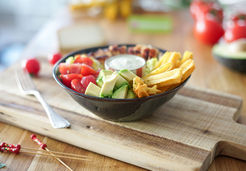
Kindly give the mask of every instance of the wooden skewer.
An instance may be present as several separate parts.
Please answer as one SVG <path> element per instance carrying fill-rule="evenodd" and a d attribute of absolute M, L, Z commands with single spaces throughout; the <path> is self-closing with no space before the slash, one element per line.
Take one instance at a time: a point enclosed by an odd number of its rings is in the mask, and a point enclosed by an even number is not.
<path fill-rule="evenodd" d="M 53 155 L 49 153 L 37 152 L 33 152 L 25 151 L 21 150 L 20 152 L 32 154 L 39 155 L 50 156 L 54 157 L 54 154 Z M 61 155 L 55 155 L 57 157 L 70 159 L 81 160 L 86 161 L 90 161 L 90 160 L 85 158 L 73 157 Z"/>
<path fill-rule="evenodd" d="M 50 151 L 47 147 L 47 145 L 42 143 L 36 136 L 37 135 L 33 134 L 31 135 L 31 139 L 39 145 L 42 149 L 47 151 L 58 161 L 64 166 L 71 171 L 73 171 L 71 168 L 55 155 L 51 152 Z"/>
<path fill-rule="evenodd" d="M 65 156 L 67 158 L 76 159 L 80 160 L 79 159 L 83 160 L 81 159 L 88 159 L 88 157 L 87 156 L 74 154 L 69 153 L 57 152 L 49 150 L 50 151 L 42 150 L 34 148 L 21 147 L 21 145 L 17 144 L 18 145 L 11 144 L 7 144 L 3 142 L 4 143 L 0 143 L 0 151 L 9 151 L 15 153 L 19 153 L 20 149 L 21 149 L 22 152 L 31 152 L 34 154 L 38 152 L 40 152 L 44 154 L 45 154 L 49 153 L 50 154 L 49 152 L 52 152 L 54 154 L 56 154 L 60 156 Z M 24 151 L 23 150 L 24 148 Z"/>
<path fill-rule="evenodd" d="M 54 154 L 58 154 L 74 157 L 85 158 L 89 158 L 87 156 L 83 155 L 74 154 L 61 152 L 51 151 L 50 149 L 50 153 L 51 152 Z M 44 152 L 44 150 L 37 149 L 33 148 L 21 147 L 23 149 L 33 151 L 39 151 Z"/>
<path fill-rule="evenodd" d="M 48 148 L 46 146 L 45 150 L 49 152 L 52 156 L 62 164 L 68 169 L 71 171 L 74 171 L 72 169 L 59 158 L 57 156 L 50 152 Z"/>

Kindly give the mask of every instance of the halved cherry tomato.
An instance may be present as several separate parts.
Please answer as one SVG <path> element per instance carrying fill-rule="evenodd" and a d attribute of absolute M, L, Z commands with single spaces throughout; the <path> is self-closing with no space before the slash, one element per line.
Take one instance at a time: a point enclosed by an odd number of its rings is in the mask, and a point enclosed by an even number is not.
<path fill-rule="evenodd" d="M 88 65 L 84 64 L 82 64 L 81 67 L 81 73 L 83 76 L 92 75 L 96 75 L 97 73 L 97 71 L 93 69 L 93 68 Z"/>
<path fill-rule="evenodd" d="M 85 91 L 85 90 L 82 85 L 81 83 L 81 79 L 73 79 L 71 82 L 71 88 L 76 91 L 80 93 L 84 93 Z"/>
<path fill-rule="evenodd" d="M 29 74 L 37 76 L 40 70 L 40 65 L 39 61 L 35 58 L 32 58 L 25 60 L 23 64 L 23 67 Z"/>
<path fill-rule="evenodd" d="M 93 60 L 88 57 L 79 55 L 76 55 L 75 58 L 74 63 L 86 64 L 90 66 L 92 66 L 93 62 Z"/>
<path fill-rule="evenodd" d="M 62 58 L 62 54 L 58 53 L 56 53 L 54 54 L 49 56 L 48 59 L 50 64 L 53 65 L 59 60 Z"/>
<path fill-rule="evenodd" d="M 63 63 L 59 64 L 59 72 L 62 74 L 69 74 L 73 73 L 77 74 L 81 74 L 81 70 L 82 66 L 81 64 L 70 64 Z"/>
<path fill-rule="evenodd" d="M 71 81 L 74 79 L 82 79 L 83 75 L 82 77 L 82 74 L 61 74 L 60 77 L 64 85 L 68 86 L 66 87 L 71 87 Z"/>
<path fill-rule="evenodd" d="M 81 83 L 84 88 L 85 90 L 91 81 L 93 83 L 96 85 L 96 80 L 94 76 L 92 75 L 87 75 L 89 76 L 84 76 L 81 81 Z"/>

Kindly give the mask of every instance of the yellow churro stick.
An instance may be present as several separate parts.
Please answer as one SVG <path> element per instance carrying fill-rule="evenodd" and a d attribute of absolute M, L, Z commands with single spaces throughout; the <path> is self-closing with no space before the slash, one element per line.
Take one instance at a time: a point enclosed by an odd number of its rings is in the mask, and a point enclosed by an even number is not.
<path fill-rule="evenodd" d="M 162 65 L 166 63 L 171 63 L 172 64 L 172 68 L 170 69 L 173 69 L 179 66 L 179 62 L 181 59 L 181 54 L 177 52 L 172 52 L 170 56 L 168 57 L 170 58 L 165 58 L 167 59 L 163 61 Z"/>
<path fill-rule="evenodd" d="M 144 77 L 146 78 L 152 75 L 160 74 L 161 73 L 166 71 L 171 70 L 172 66 L 172 64 L 171 63 L 167 63 L 155 69 L 147 75 Z"/>
<path fill-rule="evenodd" d="M 169 71 L 159 74 L 148 77 L 145 81 L 149 87 L 150 84 L 150 86 L 158 84 L 156 85 L 159 87 L 167 86 L 169 85 L 176 84 L 181 82 L 182 75 L 181 70 L 180 68 L 176 68 L 178 69 L 174 69 L 170 71 Z"/>
<path fill-rule="evenodd" d="M 193 59 L 193 53 L 189 51 L 185 51 L 183 55 L 183 57 L 181 61 L 181 65 L 186 61 L 189 59 Z"/>
<path fill-rule="evenodd" d="M 194 70 L 195 69 L 195 65 L 193 60 L 191 59 L 189 59 L 183 63 L 180 67 L 182 72 L 182 77 L 181 82 L 182 82 L 188 78 Z"/>
<path fill-rule="evenodd" d="M 158 62 L 154 68 L 154 69 L 158 69 L 156 68 L 160 67 L 164 60 L 168 59 L 171 54 L 171 52 L 167 52 L 169 51 L 165 52 L 161 58 L 160 58 Z"/>

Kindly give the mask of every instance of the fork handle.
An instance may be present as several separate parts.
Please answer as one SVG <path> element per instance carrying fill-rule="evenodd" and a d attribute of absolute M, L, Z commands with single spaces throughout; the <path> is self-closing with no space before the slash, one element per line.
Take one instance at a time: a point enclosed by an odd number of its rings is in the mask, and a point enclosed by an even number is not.
<path fill-rule="evenodd" d="M 65 119 L 61 116 L 56 113 L 47 103 L 40 93 L 37 91 L 36 91 L 33 93 L 39 101 L 43 107 L 52 125 L 52 127 L 57 128 L 63 128 L 70 127 L 70 123 Z"/>

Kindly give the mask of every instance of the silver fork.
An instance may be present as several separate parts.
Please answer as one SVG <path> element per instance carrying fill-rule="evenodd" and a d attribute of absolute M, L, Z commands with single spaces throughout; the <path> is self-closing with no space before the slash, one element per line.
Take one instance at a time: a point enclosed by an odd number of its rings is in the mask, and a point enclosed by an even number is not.
<path fill-rule="evenodd" d="M 29 74 L 22 69 L 18 69 L 17 71 L 16 69 L 16 78 L 17 84 L 20 89 L 24 94 L 29 95 L 33 95 L 37 98 L 44 108 L 45 111 L 53 128 L 63 128 L 70 127 L 70 123 L 65 119 L 54 111 L 47 103 L 40 93 L 36 88 Z"/>

